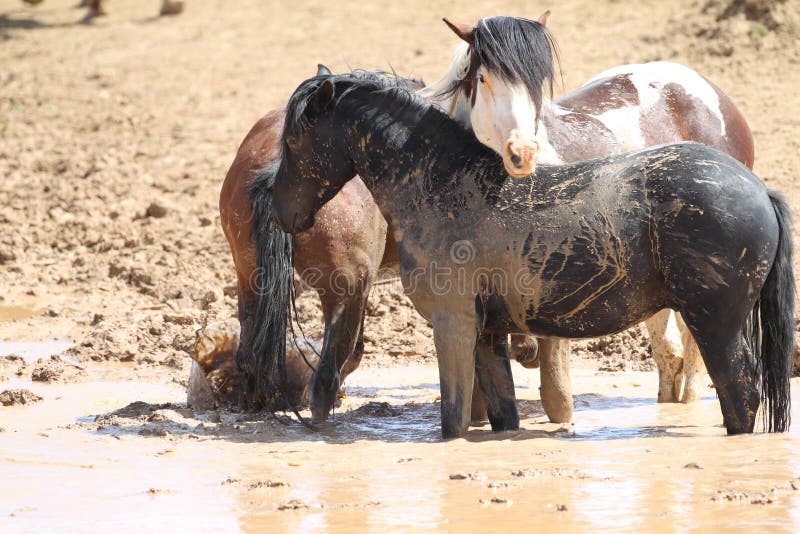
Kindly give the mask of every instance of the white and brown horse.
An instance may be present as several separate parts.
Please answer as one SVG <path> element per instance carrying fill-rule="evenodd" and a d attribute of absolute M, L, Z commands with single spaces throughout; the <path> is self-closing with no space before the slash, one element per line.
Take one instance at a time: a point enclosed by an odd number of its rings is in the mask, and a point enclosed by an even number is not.
<path fill-rule="evenodd" d="M 753 137 L 745 119 L 728 96 L 707 79 L 688 67 L 670 62 L 655 62 L 617 66 L 598 74 L 581 87 L 553 101 L 530 89 L 532 84 L 545 83 L 552 78 L 553 42 L 545 29 L 548 11 L 536 21 L 507 17 L 482 18 L 474 27 L 446 22 L 464 42 L 457 50 L 451 69 L 442 81 L 425 89 L 424 93 L 461 122 L 470 126 L 479 141 L 501 154 L 509 175 L 522 177 L 534 172 L 536 163 L 569 163 L 684 140 L 696 141 L 722 150 L 752 169 L 754 158 Z M 703 370 L 700 355 L 680 316 L 665 310 L 646 321 L 652 344 L 653 356 L 659 370 L 659 402 L 697 400 Z M 569 351 L 562 343 L 549 343 L 539 350 L 557 350 L 560 355 L 551 357 L 567 359 Z M 500 58 L 516 57 L 518 71 L 528 75 L 514 77 Z"/>

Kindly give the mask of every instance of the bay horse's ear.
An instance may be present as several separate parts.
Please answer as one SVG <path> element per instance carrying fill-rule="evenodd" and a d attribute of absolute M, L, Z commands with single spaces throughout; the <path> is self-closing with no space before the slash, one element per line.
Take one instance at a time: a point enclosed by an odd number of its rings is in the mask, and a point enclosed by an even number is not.
<path fill-rule="evenodd" d="M 474 36 L 475 28 L 466 24 L 454 23 L 449 21 L 446 17 L 442 19 L 455 34 L 460 38 L 466 42 L 471 46 L 474 44 Z"/>
<path fill-rule="evenodd" d="M 537 20 L 541 25 L 546 27 L 548 18 L 550 14 L 550 10 L 548 8 L 543 14 L 539 16 Z"/>
<path fill-rule="evenodd" d="M 310 102 L 313 109 L 317 112 L 323 112 L 328 110 L 332 104 L 334 93 L 334 83 L 329 79 L 325 79 L 315 91 L 311 97 Z"/>
<path fill-rule="evenodd" d="M 328 76 L 332 75 L 332 73 L 330 69 L 326 66 L 322 64 L 318 64 L 316 76 Z"/>

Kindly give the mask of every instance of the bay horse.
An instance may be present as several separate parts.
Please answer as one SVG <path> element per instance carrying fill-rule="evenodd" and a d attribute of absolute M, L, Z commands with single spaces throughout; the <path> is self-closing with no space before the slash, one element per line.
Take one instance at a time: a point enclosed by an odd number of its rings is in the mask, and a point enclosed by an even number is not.
<path fill-rule="evenodd" d="M 465 125 L 477 124 L 479 139 L 492 147 L 492 137 L 486 135 L 492 109 L 505 120 L 495 122 L 513 130 L 514 118 L 536 117 L 538 100 L 542 107 L 539 135 L 553 129 L 563 132 L 548 144 L 538 136 L 539 159 L 545 161 L 557 155 L 560 161 L 573 161 L 595 145 L 601 153 L 636 148 L 620 139 L 615 146 L 613 135 L 592 127 L 584 136 L 573 125 L 598 122 L 588 112 L 588 102 L 595 101 L 601 110 L 608 106 L 608 95 L 617 93 L 599 82 L 589 85 L 553 103 L 544 97 L 544 86 L 552 86 L 554 45 L 545 27 L 546 14 L 536 21 L 506 17 L 483 18 L 474 29 L 448 23 L 464 40 L 446 77 L 423 92 Z M 320 294 L 326 330 L 322 362 L 326 379 L 316 384 L 331 384 L 316 393 L 319 403 L 318 414 L 328 414 L 325 407 L 336 394 L 332 387 L 357 365 L 362 353 L 361 327 L 368 289 L 379 267 L 396 265 L 396 246 L 366 188 L 357 179 L 343 189 L 343 195 L 325 206 L 317 216 L 318 224 L 308 235 L 295 235 L 295 264 L 299 272 L 310 270 L 312 280 L 305 280 Z M 227 175 L 220 196 L 221 221 L 232 252 L 237 273 L 242 344 L 237 356 L 251 378 L 265 374 L 257 369 L 259 356 L 253 353 L 252 340 L 257 329 L 263 350 L 281 350 L 285 337 L 263 323 L 255 324 L 260 291 L 252 286 L 257 273 L 271 272 L 270 262 L 284 261 L 255 251 L 255 242 L 272 234 L 264 229 L 254 231 L 250 181 L 260 168 L 277 159 L 276 141 L 282 124 L 283 110 L 274 110 L 258 122 L 244 140 Z M 537 350 L 535 339 L 524 336 L 511 336 L 511 355 L 527 366 L 541 364 L 543 406 L 551 421 L 568 422 L 572 414 L 568 341 L 551 338 L 542 341 Z M 651 323 L 665 314 L 658 314 L 648 322 L 653 346 L 653 356 L 659 368 L 659 401 L 677 400 L 673 384 L 681 381 L 681 370 L 687 374 L 685 400 L 689 400 L 696 381 L 689 380 L 691 365 L 680 368 L 677 345 L 666 338 L 666 319 L 655 328 Z M 665 128 L 640 138 L 644 144 L 697 138 L 724 149 L 723 138 L 705 139 L 701 128 L 686 116 L 689 126 L 678 130 Z M 650 68 L 649 82 L 639 88 L 622 80 L 617 86 L 634 92 L 611 99 L 615 102 L 632 103 L 650 87 L 677 86 L 696 82 L 699 76 L 685 80 L 659 76 Z M 647 92 L 648 106 L 619 107 L 636 123 L 635 113 L 652 113 L 671 108 L 675 101 L 670 95 L 655 99 Z M 720 93 L 726 122 L 747 132 L 737 137 L 741 145 L 753 144 L 746 123 L 727 97 Z M 345 271 L 362 274 L 348 277 L 344 290 L 330 288 L 332 274 Z M 547 111 L 570 100 L 585 102 L 568 113 Z M 522 163 L 525 151 L 518 134 L 508 135 L 518 141 L 514 146 L 520 159 L 505 167 Z M 276 294 L 269 296 L 268 310 L 282 307 Z M 688 91 L 680 109 L 692 109 L 692 91 Z M 270 213 L 264 212 L 260 219 L 267 222 Z M 511 116 L 502 109 L 515 109 Z M 515 95 L 513 107 L 508 95 Z"/>
<path fill-rule="evenodd" d="M 506 346 L 509 332 L 566 339 L 614 334 L 666 308 L 679 311 L 695 339 L 715 387 L 728 434 L 752 433 L 760 404 L 764 404 L 766 431 L 785 432 L 790 424 L 790 381 L 794 335 L 794 285 L 789 207 L 782 198 L 733 157 L 700 143 L 677 143 L 570 164 L 537 166 L 536 173 L 520 180 L 510 177 L 494 152 L 476 140 L 473 134 L 395 78 L 352 75 L 318 76 L 300 84 L 287 105 L 280 162 L 270 193 L 274 221 L 280 229 L 294 234 L 314 227 L 316 212 L 358 174 L 388 222 L 397 242 L 402 284 L 416 307 L 433 325 L 441 387 L 441 426 L 443 438 L 461 437 L 468 429 L 474 378 L 480 384 L 493 430 L 518 430 L 519 420 Z M 274 361 L 269 364 L 280 369 L 285 362 Z"/>

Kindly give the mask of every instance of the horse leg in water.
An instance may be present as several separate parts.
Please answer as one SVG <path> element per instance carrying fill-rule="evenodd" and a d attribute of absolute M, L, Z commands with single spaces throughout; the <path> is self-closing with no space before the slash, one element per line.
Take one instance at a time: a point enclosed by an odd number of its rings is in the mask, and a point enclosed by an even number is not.
<path fill-rule="evenodd" d="M 476 380 L 480 387 L 485 408 L 493 431 L 512 430 L 519 430 L 519 417 L 516 404 L 514 386 L 508 353 L 507 334 L 483 334 L 477 338 L 475 370 Z M 473 393 L 473 408 L 475 405 L 475 394 Z M 474 422 L 476 414 L 471 414 Z"/>
<path fill-rule="evenodd" d="M 684 360 L 682 356 L 682 347 L 677 339 L 669 336 L 669 321 L 672 315 L 672 310 L 664 309 L 655 314 L 645 321 L 651 343 L 652 353 L 659 375 L 658 403 L 677 402 L 681 399 L 681 390 L 683 379 L 683 372 Z"/>
<path fill-rule="evenodd" d="M 370 280 L 361 294 L 345 296 L 320 294 L 325 324 L 325 333 L 321 355 L 316 372 L 312 377 L 309 392 L 309 399 L 312 411 L 313 421 L 317 423 L 325 420 L 334 406 L 342 382 L 345 376 L 356 368 L 363 352 L 362 328 Z M 352 363 L 350 359 L 356 352 L 360 352 Z M 360 351 L 355 350 L 361 341 Z"/>
<path fill-rule="evenodd" d="M 565 423 L 571 420 L 573 412 L 573 402 L 571 390 L 570 365 L 570 344 L 568 339 L 552 338 L 539 338 L 539 346 L 541 397 L 544 410 L 551 422 L 560 423 Z"/>
<path fill-rule="evenodd" d="M 295 235 L 294 265 L 301 278 L 319 294 L 325 320 L 325 334 L 318 368 L 311 380 L 309 398 L 314 422 L 324 421 L 334 406 L 342 380 L 342 372 L 359 345 L 368 294 L 383 259 L 386 242 L 387 225 L 369 192 L 359 178 L 347 183 L 339 193 L 318 211 L 314 225 L 309 231 Z M 357 367 L 361 354 L 346 367 L 351 371 Z"/>
<path fill-rule="evenodd" d="M 462 436 L 468 429 L 471 420 L 470 411 L 475 374 L 475 358 L 478 323 L 474 307 L 464 306 L 465 311 L 437 310 L 431 316 L 434 339 L 438 362 L 441 397 L 441 412 L 442 434 L 445 439 Z"/>

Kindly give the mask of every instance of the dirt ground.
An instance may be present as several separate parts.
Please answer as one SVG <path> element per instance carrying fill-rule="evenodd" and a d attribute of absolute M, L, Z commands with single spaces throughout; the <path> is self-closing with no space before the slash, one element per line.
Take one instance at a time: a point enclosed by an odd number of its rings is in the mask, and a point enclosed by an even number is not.
<path fill-rule="evenodd" d="M 27 465 L 44 478 L 43 465 L 55 465 L 60 476 L 92 483 L 101 473 L 119 475 L 153 458 L 152 449 L 180 449 L 192 459 L 207 445 L 224 468 L 169 462 L 170 452 L 157 457 L 170 474 L 181 475 L 180 466 L 239 480 L 223 487 L 237 498 L 235 521 L 221 526 L 257 528 L 275 522 L 287 528 L 333 528 L 346 520 L 374 521 L 387 515 L 400 527 L 408 511 L 379 496 L 328 501 L 294 474 L 292 490 L 247 486 L 291 465 L 292 441 L 306 443 L 304 466 L 336 460 L 322 444 L 326 436 L 355 464 L 351 471 L 331 469 L 330 488 L 338 475 L 368 485 L 369 472 L 360 454 L 388 457 L 420 446 L 418 475 L 443 452 L 428 442 L 437 424 L 430 329 L 393 285 L 379 287 L 370 300 L 364 368 L 352 375 L 355 385 L 336 422 L 355 434 L 305 434 L 270 422 L 239 421 L 241 414 L 193 414 L 182 405 L 195 329 L 206 322 L 236 316 L 235 281 L 227 243 L 219 226 L 217 206 L 220 184 L 242 138 L 260 115 L 283 104 L 299 82 L 313 74 L 319 61 L 340 72 L 350 67 L 382 68 L 434 82 L 445 71 L 457 40 L 440 21 L 442 15 L 470 23 L 483 16 L 509 14 L 533 17 L 551 8 L 549 26 L 560 46 L 563 83 L 556 93 L 572 90 L 597 72 L 621 63 L 671 59 L 691 66 L 723 88 L 746 115 L 756 139 L 756 172 L 800 213 L 800 12 L 800 0 L 563 1 L 556 4 L 490 0 L 472 3 L 444 0 L 297 2 L 190 0 L 180 17 L 155 17 L 161 2 L 110 1 L 107 16 L 87 24 L 76 0 L 47 0 L 34 8 L 18 0 L 0 1 L 0 355 L 23 355 L 0 361 L 0 390 L 31 390 L 8 399 L 45 397 L 43 402 L 0 409 L 0 441 L 41 453 L 22 455 L 0 445 L 0 472 L 25 478 Z M 646 407 L 636 423 L 657 425 L 685 424 L 691 412 L 693 428 L 709 420 L 716 437 L 721 420 L 710 389 L 702 407 L 658 407 L 647 338 L 638 328 L 611 338 L 575 343 L 575 366 L 583 371 L 587 411 L 599 414 L 589 425 L 604 428 L 595 400 L 614 398 L 622 419 L 632 400 Z M 482 452 L 513 450 L 541 473 L 511 478 L 520 494 L 528 480 L 560 479 L 543 473 L 563 465 L 596 473 L 555 488 L 592 500 L 603 486 L 632 495 L 650 490 L 609 483 L 592 468 L 575 464 L 569 453 L 598 452 L 554 439 L 536 407 L 527 411 L 525 438 L 491 443 L 477 437 Z M 719 480 L 702 480 L 710 470 L 676 468 L 680 476 L 737 507 L 768 494 L 779 529 L 791 525 L 788 481 L 800 475 L 796 462 L 787 461 L 779 475 L 764 475 L 756 485 L 726 462 Z M 64 510 L 38 498 L 31 479 L 31 505 L 0 487 L 0 523 L 21 529 L 43 525 Z M 96 444 L 111 467 L 92 473 L 65 452 L 56 454 L 49 433 L 66 440 L 65 451 Z M 144 498 L 154 519 L 170 517 L 169 502 L 186 506 L 188 492 L 175 481 L 166 495 L 159 486 Z M 485 461 L 463 441 L 445 468 L 469 473 L 462 486 L 475 485 L 472 467 Z M 703 493 L 691 506 L 703 511 L 686 526 L 713 526 L 714 510 L 733 518 L 737 513 Z M 630 439 L 623 448 L 667 450 L 664 433 L 617 430 Z M 306 294 L 299 305 L 306 331 L 318 339 L 322 329 L 314 297 Z M 784 452 L 800 451 L 795 434 L 782 438 L 724 441 L 764 449 L 769 442 Z M 384 374 L 408 387 L 371 394 L 368 383 Z M 621 529 L 655 525 L 605 512 L 586 520 L 606 517 Z M 369 430 L 372 420 L 399 419 L 400 423 L 375 426 L 392 435 L 407 433 L 402 442 Z M 424 487 L 432 502 L 454 491 L 449 483 Z M 245 466 L 224 459 L 229 452 L 254 454 L 257 459 Z M 409 476 L 392 465 L 376 488 Z M 692 431 L 691 447 L 717 446 L 718 441 Z M 275 508 L 294 501 L 293 519 L 276 519 Z M 26 409 L 59 414 L 25 423 Z M 436 509 L 445 521 L 463 494 Z M 515 506 L 483 496 L 482 509 Z M 428 386 L 419 391 L 407 384 L 421 372 Z M 657 505 L 642 513 L 673 517 L 674 512 Z M 535 373 L 517 369 L 521 381 L 539 381 Z M 164 417 L 169 429 L 151 428 L 152 418 Z M 536 454 L 557 450 L 553 466 Z M 534 385 L 526 398 L 535 404 L 538 393 Z M 125 505 L 137 506 L 138 499 L 120 497 Z M 588 526 L 571 518 L 561 526 Z M 362 430 L 369 446 L 356 447 Z M 174 436 L 175 423 L 191 429 Z M 503 469 L 508 459 L 482 470 Z M 406 402 L 425 405 L 409 412 Z M 243 428 L 255 435 L 237 438 Z M 622 470 L 615 478 L 638 474 Z M 258 480 L 246 478 L 262 468 Z"/>

